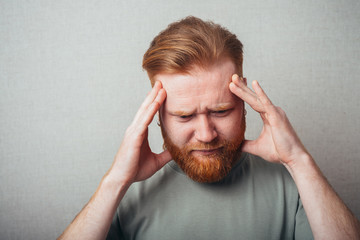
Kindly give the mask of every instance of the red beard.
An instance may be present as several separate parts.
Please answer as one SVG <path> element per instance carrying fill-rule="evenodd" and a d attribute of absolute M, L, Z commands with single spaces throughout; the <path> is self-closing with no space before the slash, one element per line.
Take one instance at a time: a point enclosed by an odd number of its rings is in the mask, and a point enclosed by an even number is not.
<path fill-rule="evenodd" d="M 217 182 L 224 178 L 231 170 L 237 160 L 236 156 L 244 139 L 245 125 L 245 121 L 243 121 L 242 127 L 236 139 L 229 141 L 216 139 L 209 143 L 203 143 L 189 144 L 181 148 L 175 145 L 167 135 L 161 126 L 161 128 L 164 141 L 164 146 L 170 153 L 174 160 L 185 173 L 189 177 L 193 180 L 199 182 Z M 211 149 L 220 149 L 212 154 L 210 154 L 205 156 L 197 157 L 191 152 L 195 149 L 204 149 L 202 150 Z"/>

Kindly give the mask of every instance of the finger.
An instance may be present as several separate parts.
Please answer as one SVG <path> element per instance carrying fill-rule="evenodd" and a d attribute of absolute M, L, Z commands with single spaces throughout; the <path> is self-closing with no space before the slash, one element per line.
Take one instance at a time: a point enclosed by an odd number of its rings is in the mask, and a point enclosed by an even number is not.
<path fill-rule="evenodd" d="M 237 74 L 234 74 L 232 77 L 232 82 L 234 82 L 236 86 L 240 87 L 243 90 L 247 93 L 255 97 L 256 97 L 256 94 L 248 87 L 247 86 L 247 82 L 246 78 L 239 77 Z"/>
<path fill-rule="evenodd" d="M 142 121 L 139 123 L 147 126 L 152 122 L 153 118 L 158 110 L 159 110 L 161 105 L 162 105 L 166 98 L 166 92 L 164 89 L 160 89 L 155 99 L 141 117 Z"/>
<path fill-rule="evenodd" d="M 139 127 L 139 131 L 145 131 L 149 125 L 152 121 L 156 113 L 159 109 L 161 105 L 164 101 L 166 97 L 166 93 L 164 89 L 160 89 L 155 99 L 146 110 L 141 113 L 143 114 L 139 116 L 139 121 L 138 119 L 137 123 Z"/>
<path fill-rule="evenodd" d="M 134 118 L 134 122 L 136 122 L 139 120 L 146 110 L 154 101 L 158 95 L 159 92 L 162 87 L 161 83 L 158 81 L 156 82 L 155 82 L 154 86 L 145 99 L 141 105 Z"/>
<path fill-rule="evenodd" d="M 234 75 L 233 74 L 232 81 L 229 86 L 230 90 L 230 91 L 250 105 L 255 111 L 259 112 L 259 113 L 264 111 L 264 109 L 256 94 L 250 89 L 247 87 L 243 81 L 238 79 L 238 76 Z"/>
<path fill-rule="evenodd" d="M 235 73 L 232 77 L 232 81 L 230 84 L 230 90 L 234 90 L 234 92 L 233 93 L 244 100 L 243 98 L 254 98 L 256 97 L 255 93 L 253 93 L 251 89 L 248 88 L 244 80 L 241 78 L 236 74 Z"/>
<path fill-rule="evenodd" d="M 262 104 L 263 105 L 265 110 L 262 116 L 264 123 L 270 123 L 270 121 L 273 127 L 275 122 L 276 124 L 282 117 L 280 109 L 274 105 L 273 104 L 266 94 L 257 81 L 253 81 L 252 84 L 255 91 L 258 96 L 259 100 Z"/>
<path fill-rule="evenodd" d="M 153 102 L 156 97 L 158 92 L 162 87 L 162 86 L 161 82 L 157 81 L 156 81 L 152 89 L 145 99 L 141 106 L 141 107 L 145 107 L 149 105 Z"/>
<path fill-rule="evenodd" d="M 165 89 L 161 88 L 158 93 L 154 101 L 154 102 L 158 102 L 161 106 L 166 98 L 166 93 Z"/>
<path fill-rule="evenodd" d="M 272 103 L 271 101 L 263 90 L 258 82 L 259 81 L 254 80 L 252 83 L 253 88 L 258 97 L 260 101 L 263 105 L 272 105 Z"/>

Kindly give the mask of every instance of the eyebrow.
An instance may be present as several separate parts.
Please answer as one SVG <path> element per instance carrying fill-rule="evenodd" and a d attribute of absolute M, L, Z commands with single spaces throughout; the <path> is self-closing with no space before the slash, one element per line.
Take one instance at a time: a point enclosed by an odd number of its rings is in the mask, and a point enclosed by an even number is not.
<path fill-rule="evenodd" d="M 223 103 L 225 104 L 220 104 L 215 106 L 215 107 L 208 109 L 214 111 L 219 111 L 226 110 L 230 109 L 234 107 L 234 104 L 230 103 Z"/>
<path fill-rule="evenodd" d="M 190 111 L 169 111 L 170 114 L 176 116 L 186 116 L 191 115 L 194 113 Z"/>

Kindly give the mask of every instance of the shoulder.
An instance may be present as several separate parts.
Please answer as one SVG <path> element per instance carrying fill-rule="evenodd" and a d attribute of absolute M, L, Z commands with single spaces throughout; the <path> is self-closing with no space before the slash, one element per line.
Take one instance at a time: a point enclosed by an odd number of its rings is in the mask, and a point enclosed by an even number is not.
<path fill-rule="evenodd" d="M 243 158 L 242 162 L 235 167 L 235 172 L 242 175 L 242 181 L 247 182 L 257 189 L 259 189 L 264 192 L 273 191 L 287 193 L 286 195 L 291 195 L 291 197 L 298 198 L 298 193 L 297 188 L 291 176 L 285 167 L 281 164 L 271 163 L 265 160 L 258 156 L 247 153 L 243 153 L 242 159 Z"/>
<path fill-rule="evenodd" d="M 126 208 L 130 207 L 133 205 L 141 205 L 145 206 L 153 201 L 161 200 L 159 198 L 167 197 L 165 193 L 170 189 L 175 187 L 179 182 L 179 178 L 183 177 L 174 170 L 168 163 L 161 169 L 152 176 L 144 181 L 133 183 L 130 187 L 122 200 L 121 205 Z"/>
<path fill-rule="evenodd" d="M 247 172 L 251 173 L 263 178 L 281 178 L 285 180 L 292 180 L 291 176 L 287 170 L 282 164 L 274 163 L 269 162 L 258 156 L 247 153 L 245 153 L 244 164 L 243 162 L 244 166 L 245 167 Z"/>

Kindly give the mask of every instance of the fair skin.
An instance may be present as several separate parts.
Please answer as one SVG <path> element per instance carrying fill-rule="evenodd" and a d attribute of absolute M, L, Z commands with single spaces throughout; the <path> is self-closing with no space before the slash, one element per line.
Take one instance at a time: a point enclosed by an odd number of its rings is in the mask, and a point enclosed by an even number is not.
<path fill-rule="evenodd" d="M 359 223 L 336 194 L 321 173 L 318 167 L 297 136 L 284 112 L 278 107 L 274 106 L 256 81 L 252 83 L 253 91 L 247 87 L 246 80 L 238 77 L 233 64 L 225 59 L 208 69 L 195 68 L 191 75 L 177 74 L 160 74 L 156 76 L 157 81 L 138 111 L 132 123 L 127 130 L 117 154 L 111 167 L 103 178 L 97 190 L 88 203 L 64 232 L 58 239 L 104 239 L 107 233 L 117 207 L 130 185 L 135 182 L 147 179 L 164 166 L 172 158 L 167 150 L 157 155 L 151 151 L 147 140 L 148 126 L 159 109 L 164 126 L 170 137 L 178 136 L 173 139 L 174 143 L 180 146 L 190 142 L 208 142 L 215 138 L 232 138 L 234 133 L 242 123 L 243 105 L 241 99 L 246 102 L 256 111 L 260 114 L 264 124 L 263 129 L 258 139 L 244 142 L 242 150 L 262 157 L 267 161 L 284 164 L 294 179 L 298 189 L 314 235 L 315 239 L 360 239 Z M 206 150 L 193 151 L 198 156 L 203 156 L 218 149 Z"/>
<path fill-rule="evenodd" d="M 234 64 L 230 61 L 223 61 L 206 69 L 199 68 L 195 68 L 191 71 L 191 75 L 187 74 L 159 74 L 155 76 L 156 80 L 161 82 L 168 95 L 167 99 L 160 110 L 160 117 L 162 121 L 162 125 L 170 139 L 179 147 L 183 147 L 187 144 L 206 143 L 210 143 L 216 138 L 221 139 L 234 140 L 238 135 L 241 130 L 243 113 L 244 111 L 242 101 L 229 91 L 228 84 L 223 84 L 226 80 L 230 83 L 230 77 L 236 70 Z M 200 158 L 207 155 L 220 149 L 211 149 L 207 150 L 199 149 L 195 149 L 190 153 Z"/>
<path fill-rule="evenodd" d="M 261 134 L 256 140 L 250 141 L 245 141 L 242 147 L 242 151 L 248 152 L 260 156 L 269 162 L 281 163 L 288 169 L 296 184 L 315 239 L 360 239 L 360 223 L 346 206 L 327 181 L 311 156 L 304 147 L 290 123 L 285 113 L 281 108 L 274 106 L 256 80 L 252 82 L 253 91 L 246 86 L 246 80 L 242 79 L 236 75 L 232 75 L 232 81 L 229 86 L 231 91 L 250 105 L 253 109 L 259 113 L 263 121 L 263 128 Z"/>
<path fill-rule="evenodd" d="M 133 121 L 126 131 L 124 138 L 116 155 L 112 165 L 103 178 L 97 190 L 90 200 L 58 239 L 105 239 L 115 212 L 121 200 L 132 183 L 147 179 L 160 169 L 171 160 L 171 156 L 167 150 L 159 154 L 153 153 L 150 148 L 147 137 L 148 131 L 148 126 L 164 101 L 166 97 L 166 93 L 159 81 L 154 86 L 140 107 Z"/>

